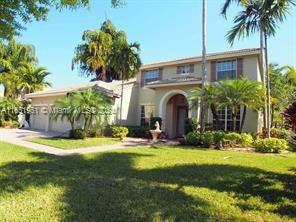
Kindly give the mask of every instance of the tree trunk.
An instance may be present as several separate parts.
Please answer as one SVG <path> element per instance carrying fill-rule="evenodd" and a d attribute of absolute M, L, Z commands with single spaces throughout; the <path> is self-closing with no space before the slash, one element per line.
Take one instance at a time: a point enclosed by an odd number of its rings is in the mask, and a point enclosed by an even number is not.
<path fill-rule="evenodd" d="M 274 108 L 275 110 L 273 103 L 271 106 L 271 128 L 274 127 Z"/>
<path fill-rule="evenodd" d="M 246 113 L 247 107 L 245 106 L 244 105 L 242 117 L 242 121 L 240 127 L 240 132 L 242 132 L 244 125 L 246 117 Z"/>
<path fill-rule="evenodd" d="M 205 100 L 206 74 L 206 0 L 203 0 L 202 5 L 202 92 L 200 106 L 200 132 L 204 132 L 205 128 Z"/>
<path fill-rule="evenodd" d="M 4 95 L 3 93 L 4 97 L 6 97 L 8 96 L 8 91 L 7 87 L 3 86 L 4 88 Z"/>
<path fill-rule="evenodd" d="M 267 34 L 268 33 L 264 32 L 265 50 L 265 55 L 266 73 L 266 81 L 267 95 L 266 93 L 267 101 L 267 138 L 270 138 L 270 84 L 269 71 L 268 58 L 267 41 Z"/>
<path fill-rule="evenodd" d="M 106 68 L 104 67 L 102 67 L 102 81 L 106 82 Z"/>
<path fill-rule="evenodd" d="M 232 123 L 234 133 L 236 130 L 236 125 L 237 113 L 233 112 L 232 113 Z"/>
<path fill-rule="evenodd" d="M 218 115 L 217 112 L 215 105 L 212 103 L 210 106 L 211 111 L 213 116 L 213 118 L 216 122 L 219 127 L 220 127 L 220 120 Z"/>
<path fill-rule="evenodd" d="M 121 87 L 121 97 L 120 112 L 120 126 L 122 126 L 122 115 L 123 101 L 123 96 L 124 82 L 123 75 L 121 72 L 121 78 L 122 82 Z"/>
<path fill-rule="evenodd" d="M 260 32 L 260 61 L 261 59 L 260 68 L 261 77 L 263 88 L 264 89 L 266 89 L 265 69 L 265 65 L 264 50 L 264 33 L 262 29 Z M 265 99 L 263 111 L 263 124 L 265 130 L 267 127 L 267 98 L 265 95 Z"/>

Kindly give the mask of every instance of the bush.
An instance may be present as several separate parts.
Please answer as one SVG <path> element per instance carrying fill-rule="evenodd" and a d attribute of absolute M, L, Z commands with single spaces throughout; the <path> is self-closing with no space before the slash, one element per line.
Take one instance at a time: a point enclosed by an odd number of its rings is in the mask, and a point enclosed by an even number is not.
<path fill-rule="evenodd" d="M 128 133 L 127 135 L 128 137 L 143 138 L 147 137 L 147 133 L 149 132 L 149 127 L 145 126 L 126 126 L 128 129 Z"/>
<path fill-rule="evenodd" d="M 118 139 L 122 140 L 127 136 L 128 132 L 129 132 L 127 127 L 121 126 L 109 126 L 107 130 L 106 131 L 107 135 L 112 137 L 115 138 L 120 138 Z"/>
<path fill-rule="evenodd" d="M 213 134 L 213 139 L 215 144 L 217 144 L 221 142 L 223 142 L 223 140 L 226 134 L 224 133 L 226 132 L 220 131 L 214 131 Z"/>
<path fill-rule="evenodd" d="M 274 138 L 285 139 L 287 139 L 289 134 L 288 130 L 285 129 L 273 128 L 270 131 L 270 136 Z M 267 136 L 267 130 L 265 130 L 258 136 L 261 138 L 266 138 Z"/>
<path fill-rule="evenodd" d="M 214 133 L 211 131 L 206 131 L 206 132 L 202 134 L 201 138 L 201 142 L 204 147 L 206 148 L 210 148 L 211 146 L 214 142 Z"/>
<path fill-rule="evenodd" d="M 101 129 L 95 128 L 90 128 L 92 129 L 88 129 L 87 132 L 87 136 L 92 138 L 97 137 L 101 137 L 103 134 Z"/>
<path fill-rule="evenodd" d="M 3 120 L 2 122 L 1 120 L 1 127 L 6 128 L 18 128 L 19 127 L 19 123 L 16 121 L 9 120 L 7 121 Z"/>
<path fill-rule="evenodd" d="M 151 117 L 150 120 L 150 129 L 155 129 L 155 124 L 157 120 L 160 126 L 161 129 L 162 123 L 162 118 L 160 117 Z"/>
<path fill-rule="evenodd" d="M 196 131 L 198 123 L 196 118 L 187 118 L 185 121 L 185 135 L 186 135 L 190 132 Z"/>
<path fill-rule="evenodd" d="M 264 139 L 257 139 L 254 143 L 255 148 L 257 152 L 270 153 L 279 153 L 279 152 L 288 148 L 288 144 L 286 140 L 282 139 L 274 138 L 266 138 Z"/>
<path fill-rule="evenodd" d="M 244 147 L 249 147 L 253 145 L 254 140 L 251 134 L 246 133 L 242 133 L 241 136 L 241 145 Z"/>
<path fill-rule="evenodd" d="M 181 146 L 182 145 L 188 145 L 188 144 L 185 138 L 182 138 L 178 139 L 178 140 Z"/>
<path fill-rule="evenodd" d="M 201 145 L 201 134 L 198 132 L 189 132 L 186 136 L 186 140 L 189 146 L 190 145 L 196 146 Z"/>
<path fill-rule="evenodd" d="M 231 133 L 227 133 L 224 137 L 223 141 L 223 145 L 229 146 L 232 147 L 236 146 L 241 145 L 241 135 L 237 133 L 233 132 L 229 132 Z"/>
<path fill-rule="evenodd" d="M 85 139 L 87 136 L 87 132 L 84 130 L 79 128 L 77 129 L 71 130 L 70 133 L 70 137 L 76 139 Z"/>

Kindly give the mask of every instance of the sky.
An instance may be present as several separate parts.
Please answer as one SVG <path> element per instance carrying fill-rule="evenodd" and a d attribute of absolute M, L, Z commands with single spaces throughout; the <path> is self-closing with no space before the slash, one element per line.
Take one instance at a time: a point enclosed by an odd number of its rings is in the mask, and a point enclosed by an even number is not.
<path fill-rule="evenodd" d="M 40 66 L 44 66 L 52 73 L 48 79 L 55 88 L 89 81 L 89 78 L 84 77 L 79 74 L 79 70 L 71 70 L 71 61 L 74 55 L 74 50 L 76 45 L 82 42 L 81 36 L 84 30 L 91 29 L 98 29 L 106 18 L 111 20 L 119 30 L 123 30 L 127 33 L 130 42 L 138 42 L 141 46 L 141 59 L 144 64 L 153 62 L 201 55 L 202 19 L 201 21 L 202 4 L 202 0 L 126 0 L 126 5 L 118 9 L 111 8 L 111 0 L 90 0 L 91 4 L 89 9 L 82 8 L 74 11 L 68 10 L 64 10 L 60 12 L 53 9 L 49 13 L 47 21 L 35 22 L 26 25 L 27 28 L 17 40 L 27 44 L 32 44 L 35 46 Z M 225 35 L 233 24 L 233 18 L 240 9 L 236 5 L 232 6 L 226 20 L 219 14 L 223 1 L 221 0 L 207 0 L 207 53 L 247 48 L 255 48 L 259 47 L 259 35 L 255 34 L 244 40 L 236 41 L 232 47 L 225 41 Z M 278 29 L 276 36 L 269 39 L 269 61 L 277 63 L 281 65 L 291 65 L 296 66 L 296 8 L 294 7 L 287 19 Z"/>

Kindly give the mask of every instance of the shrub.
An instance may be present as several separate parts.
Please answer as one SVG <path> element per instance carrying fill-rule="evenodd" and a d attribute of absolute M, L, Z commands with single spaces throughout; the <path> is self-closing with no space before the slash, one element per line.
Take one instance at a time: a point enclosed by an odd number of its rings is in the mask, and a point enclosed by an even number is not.
<path fill-rule="evenodd" d="M 76 139 L 85 139 L 87 136 L 87 132 L 84 130 L 79 128 L 77 129 L 71 130 L 70 133 L 70 137 Z"/>
<path fill-rule="evenodd" d="M 248 147 L 252 146 L 252 145 L 254 141 L 254 140 L 251 134 L 246 133 L 242 133 L 241 136 L 241 145 L 244 147 Z"/>
<path fill-rule="evenodd" d="M 196 131 L 197 127 L 197 125 L 198 123 L 196 118 L 187 118 L 185 121 L 185 135 L 186 135 L 190 132 Z"/>
<path fill-rule="evenodd" d="M 201 134 L 198 132 L 189 132 L 186 136 L 186 140 L 189 145 L 191 145 L 196 146 L 201 145 Z"/>
<path fill-rule="evenodd" d="M 222 149 L 223 147 L 222 145 L 224 137 L 225 137 L 225 132 L 221 131 L 214 131 L 213 134 L 213 139 L 216 146 L 216 149 Z"/>
<path fill-rule="evenodd" d="M 211 146 L 214 142 L 214 133 L 211 131 L 207 131 L 203 133 L 201 137 L 201 141 L 202 145 L 206 148 L 210 148 Z"/>
<path fill-rule="evenodd" d="M 128 128 L 128 132 L 127 136 L 130 137 L 141 138 L 145 138 L 147 135 L 148 130 L 149 132 L 149 127 L 145 126 L 125 126 Z"/>
<path fill-rule="evenodd" d="M 182 138 L 178 139 L 178 140 L 181 146 L 182 145 L 188 145 L 188 144 L 185 138 Z"/>
<path fill-rule="evenodd" d="M 270 131 L 270 136 L 274 138 L 285 139 L 287 139 L 289 134 L 288 130 L 285 129 L 273 128 Z M 267 131 L 266 129 L 258 136 L 261 138 L 266 138 L 267 136 Z"/>
<path fill-rule="evenodd" d="M 241 135 L 237 133 L 233 132 L 229 132 L 231 133 L 227 133 L 224 137 L 223 141 L 223 145 L 229 146 L 232 147 L 236 146 L 241 144 Z"/>
<path fill-rule="evenodd" d="M 254 143 L 255 148 L 257 152 L 270 153 L 279 153 L 279 152 L 288 148 L 288 144 L 286 140 L 282 139 L 274 138 L 266 138 L 264 139 L 257 139 Z"/>
<path fill-rule="evenodd" d="M 103 129 L 94 128 L 90 128 L 92 129 L 88 129 L 87 132 L 87 136 L 90 137 L 94 138 L 95 137 L 101 137 L 103 135 L 102 130 Z"/>
<path fill-rule="evenodd" d="M 4 128 L 18 128 L 19 127 L 19 123 L 16 121 L 9 120 L 7 121 L 3 120 L 2 122 L 1 120 L 1 126 Z"/>
<path fill-rule="evenodd" d="M 150 120 L 150 129 L 155 129 L 155 124 L 157 120 L 160 126 L 161 129 L 162 123 L 162 118 L 160 117 L 151 117 Z"/>
<path fill-rule="evenodd" d="M 129 132 L 127 127 L 121 126 L 109 126 L 110 128 L 110 135 L 114 138 L 120 138 L 118 139 L 122 140 L 127 136 L 128 132 Z"/>

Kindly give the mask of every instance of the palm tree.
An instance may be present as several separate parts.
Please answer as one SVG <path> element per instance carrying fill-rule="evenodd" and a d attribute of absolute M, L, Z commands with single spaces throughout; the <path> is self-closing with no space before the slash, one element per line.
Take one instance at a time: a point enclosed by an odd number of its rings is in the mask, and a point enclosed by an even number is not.
<path fill-rule="evenodd" d="M 37 67 L 37 68 L 31 64 L 27 64 L 20 70 L 22 71 L 21 82 L 19 86 L 21 91 L 25 93 L 32 93 L 37 91 L 41 91 L 46 87 L 51 87 L 51 83 L 47 81 L 46 80 L 47 76 L 51 74 L 45 67 Z"/>
<path fill-rule="evenodd" d="M 290 86 L 295 87 L 296 87 L 296 68 L 292 66 L 285 66 L 284 69 L 285 69 L 285 73 L 284 75 L 286 83 L 288 83 Z"/>
<path fill-rule="evenodd" d="M 245 8 L 235 17 L 234 22 L 235 24 L 231 30 L 227 34 L 227 39 L 232 45 L 236 37 L 237 38 L 248 36 L 252 33 L 259 31 L 261 39 L 260 43 L 261 47 L 261 51 L 264 47 L 264 57 L 266 70 L 265 70 L 267 94 L 266 96 L 267 108 L 267 115 L 266 120 L 267 124 L 267 136 L 270 137 L 270 82 L 269 77 L 268 56 L 268 48 L 267 41 L 268 37 L 275 35 L 277 26 L 278 23 L 282 23 L 286 17 L 285 15 L 288 13 L 290 7 L 294 4 L 293 0 L 236 0 L 237 3 L 242 5 Z M 230 4 L 235 0 L 226 0 L 226 1 L 222 9 L 222 14 L 226 15 L 226 12 Z"/>
<path fill-rule="evenodd" d="M 81 111 L 80 115 L 82 115 L 84 119 L 84 130 L 89 129 L 93 122 L 94 117 L 97 125 L 101 127 L 102 123 L 107 121 L 111 108 L 112 105 L 111 100 L 101 93 L 93 89 L 90 88 L 85 90 L 74 94 L 74 98 L 77 102 L 80 110 Z"/>
<path fill-rule="evenodd" d="M 71 93 L 66 96 L 62 98 L 57 100 L 54 104 L 54 108 L 50 115 L 50 118 L 56 121 L 60 118 L 62 121 L 66 119 L 66 120 L 70 122 L 71 126 L 71 130 L 74 130 L 75 128 L 75 121 L 78 120 L 78 119 L 81 114 L 79 109 L 79 105 L 77 102 L 77 101 L 74 96 L 74 93 Z"/>
<path fill-rule="evenodd" d="M 205 110 L 206 110 L 205 106 L 206 88 L 206 76 L 207 78 L 206 69 L 206 0 L 203 0 L 202 5 L 202 88 L 200 102 L 200 131 L 203 132 L 204 132 L 205 128 Z"/>
<path fill-rule="evenodd" d="M 128 44 L 128 42 L 124 39 L 120 39 L 115 42 L 112 52 L 110 60 L 111 61 L 111 65 L 118 74 L 119 72 L 120 79 L 122 80 L 121 89 L 121 94 L 120 115 L 120 125 L 122 125 L 122 117 L 123 99 L 124 85 L 124 81 L 134 77 L 138 72 L 141 66 L 141 60 L 139 54 L 140 49 L 140 45 L 137 43 Z"/>
<path fill-rule="evenodd" d="M 241 126 L 239 127 L 240 131 L 243 129 L 244 124 L 246 115 L 246 111 L 247 107 L 257 110 L 261 108 L 262 104 L 262 100 L 264 97 L 264 89 L 262 89 L 262 85 L 260 83 L 246 79 L 237 79 L 233 80 L 225 80 L 218 82 L 216 86 L 218 91 L 217 102 L 219 107 L 226 107 L 230 108 L 231 112 L 232 120 L 232 128 L 234 132 L 238 128 L 236 124 L 237 120 L 237 116 L 240 108 L 242 105 L 244 108 L 243 110 Z"/>
<path fill-rule="evenodd" d="M 37 58 L 35 55 L 35 51 L 33 46 L 19 43 L 12 39 L 6 44 L 2 42 L 0 45 L 0 82 L 4 87 L 4 96 L 17 97 L 20 92 L 18 89 L 21 82 L 21 77 L 22 73 L 21 71 L 24 66 L 28 64 L 33 64 L 34 66 L 37 62 Z"/>
<path fill-rule="evenodd" d="M 219 118 L 217 111 L 217 97 L 219 92 L 217 87 L 213 84 L 211 85 L 206 85 L 205 89 L 204 98 L 204 105 L 206 110 L 210 109 L 212 113 L 213 117 L 213 118 L 219 126 L 220 121 Z M 196 89 L 191 90 L 189 94 L 189 98 L 188 98 L 191 102 L 191 108 L 198 108 L 199 104 L 198 104 L 201 99 L 202 95 L 202 91 L 200 87 L 199 87 Z"/>
<path fill-rule="evenodd" d="M 94 73 L 98 76 L 96 77 L 102 80 L 102 81 L 106 81 L 106 69 L 108 66 L 109 58 L 111 50 L 112 42 L 112 37 L 111 35 L 100 30 L 90 31 L 92 30 L 88 30 L 84 32 L 82 39 L 86 42 L 77 46 L 75 50 L 75 56 L 72 61 L 72 68 L 74 70 L 75 64 L 79 66 L 80 70 L 88 76 Z"/>

